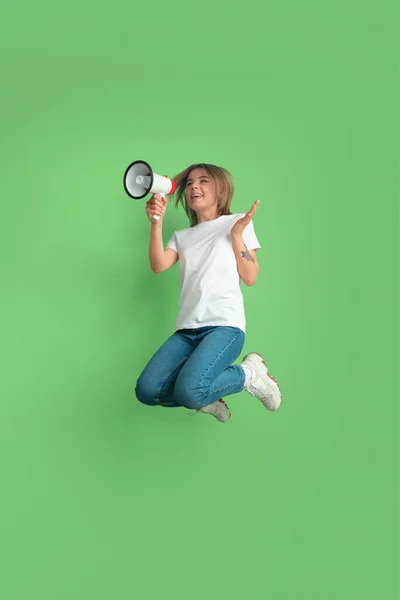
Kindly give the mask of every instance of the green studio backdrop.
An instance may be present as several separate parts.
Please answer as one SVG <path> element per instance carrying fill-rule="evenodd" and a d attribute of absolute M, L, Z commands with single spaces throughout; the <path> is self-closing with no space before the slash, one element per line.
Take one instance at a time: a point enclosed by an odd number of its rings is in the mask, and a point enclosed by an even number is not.
<path fill-rule="evenodd" d="M 103 7 L 93 3 L 9 5 L 2 21 L 1 174 L 1 376 L 0 427 L 1 459 L 0 498 L 1 596 L 6 600 L 66 599 L 393 600 L 397 597 L 398 483 L 397 402 L 393 384 L 397 366 L 397 271 L 394 157 L 396 150 L 395 5 L 342 1 L 330 4 L 307 1 L 300 4 L 170 4 L 148 7 L 119 2 Z M 235 185 L 232 213 L 247 212 L 257 198 L 261 201 L 253 221 L 260 244 L 258 283 L 243 290 L 248 330 L 242 354 L 255 350 L 265 357 L 284 394 L 281 410 L 270 414 L 246 391 L 226 398 L 233 415 L 228 425 L 202 414 L 190 419 L 187 409 L 167 410 L 142 406 L 133 394 L 136 380 L 152 355 L 173 332 L 179 303 L 179 265 L 160 275 L 150 271 L 148 252 L 150 224 L 145 214 L 145 202 L 129 199 L 122 187 L 124 169 L 135 159 L 146 159 L 157 173 L 172 176 L 197 160 L 220 165 L 232 172 Z M 175 230 L 189 226 L 185 212 L 170 201 L 163 227 L 164 244 Z"/>

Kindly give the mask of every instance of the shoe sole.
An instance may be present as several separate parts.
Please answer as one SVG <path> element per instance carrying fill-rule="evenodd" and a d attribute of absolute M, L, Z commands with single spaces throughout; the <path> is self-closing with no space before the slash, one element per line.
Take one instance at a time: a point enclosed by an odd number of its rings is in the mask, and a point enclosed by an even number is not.
<path fill-rule="evenodd" d="M 268 368 L 263 358 L 259 353 L 253 352 L 247 355 L 243 358 L 242 362 L 244 362 L 247 357 L 251 354 L 253 354 L 259 356 L 267 371 L 267 375 L 270 379 L 274 381 L 274 382 L 277 386 L 279 390 L 280 398 L 280 402 L 278 406 L 274 409 L 267 409 L 273 412 L 274 411 L 280 408 L 280 407 L 282 403 L 282 395 L 279 384 L 278 383 L 275 378 L 268 373 Z"/>
<path fill-rule="evenodd" d="M 224 404 L 224 405 L 228 410 L 229 415 L 227 419 L 222 421 L 218 419 L 216 419 L 220 421 L 218 422 L 227 422 L 231 417 L 231 412 L 229 408 L 222 398 L 218 400 L 220 402 Z"/>
<path fill-rule="evenodd" d="M 207 414 L 213 416 L 217 420 L 220 422 L 224 423 L 230 420 L 231 416 L 231 412 L 229 408 L 222 398 L 217 401 L 220 402 L 227 408 L 229 417 L 223 420 L 219 419 L 215 414 L 207 412 L 202 414 Z M 200 410 L 198 410 L 191 413 L 192 415 L 197 413 L 198 412 L 203 412 Z"/>

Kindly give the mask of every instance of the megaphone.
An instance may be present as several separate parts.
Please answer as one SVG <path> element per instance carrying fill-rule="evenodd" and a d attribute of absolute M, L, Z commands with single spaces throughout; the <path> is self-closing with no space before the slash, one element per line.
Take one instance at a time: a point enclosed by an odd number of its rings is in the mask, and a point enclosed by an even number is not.
<path fill-rule="evenodd" d="M 176 183 L 166 176 L 161 176 L 155 173 L 147 162 L 142 160 L 138 160 L 131 163 L 125 171 L 123 181 L 125 191 L 132 199 L 141 199 L 150 193 L 156 193 L 164 197 L 169 194 L 173 194 L 176 189 Z M 159 216 L 154 214 L 153 219 L 159 221 Z"/>

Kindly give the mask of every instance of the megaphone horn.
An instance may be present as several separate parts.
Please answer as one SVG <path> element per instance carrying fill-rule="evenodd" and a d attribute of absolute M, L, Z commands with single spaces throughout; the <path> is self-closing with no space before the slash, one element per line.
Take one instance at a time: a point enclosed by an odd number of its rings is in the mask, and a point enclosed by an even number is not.
<path fill-rule="evenodd" d="M 126 170 L 123 179 L 124 189 L 129 196 L 135 199 L 141 199 L 149 193 L 157 193 L 163 195 L 175 193 L 176 187 L 175 182 L 167 177 L 156 174 L 147 162 L 142 160 L 138 160 L 131 163 Z"/>

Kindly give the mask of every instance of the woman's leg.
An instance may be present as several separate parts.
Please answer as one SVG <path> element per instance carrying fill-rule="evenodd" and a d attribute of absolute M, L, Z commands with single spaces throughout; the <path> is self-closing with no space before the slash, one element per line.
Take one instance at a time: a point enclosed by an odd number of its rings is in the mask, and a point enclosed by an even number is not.
<path fill-rule="evenodd" d="M 185 330 L 193 333 L 193 338 L 198 346 L 190 354 L 180 369 L 176 379 L 173 394 L 176 403 L 189 408 L 198 409 L 214 402 L 225 396 L 243 391 L 245 377 L 243 368 L 239 365 L 232 365 L 233 361 L 238 357 L 244 345 L 245 335 L 241 329 L 235 327 L 221 326 L 205 327 L 198 330 Z"/>
<path fill-rule="evenodd" d="M 177 407 L 181 406 L 174 398 L 173 391 L 176 380 L 182 368 L 196 347 L 189 336 L 179 332 L 175 332 L 157 351 L 150 360 L 137 381 L 135 389 L 135 394 L 139 401 L 150 406 Z"/>

